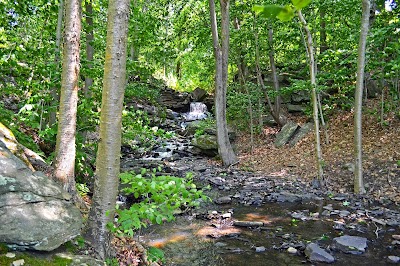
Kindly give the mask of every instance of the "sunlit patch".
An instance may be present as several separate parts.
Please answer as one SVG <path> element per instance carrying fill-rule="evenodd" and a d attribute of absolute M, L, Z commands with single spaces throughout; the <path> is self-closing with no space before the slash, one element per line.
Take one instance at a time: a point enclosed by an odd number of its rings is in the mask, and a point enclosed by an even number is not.
<path fill-rule="evenodd" d="M 249 213 L 245 215 L 245 219 L 246 221 L 259 222 L 263 222 L 265 226 L 265 224 L 270 224 L 278 220 L 280 220 L 283 218 L 281 217 L 272 217 L 268 215 L 263 215 L 256 213 Z"/>
<path fill-rule="evenodd" d="M 271 173 L 268 175 L 272 176 L 279 177 L 287 176 L 288 172 L 286 169 L 283 169 L 277 172 Z"/>
<path fill-rule="evenodd" d="M 209 237 L 218 238 L 224 236 L 235 234 L 240 234 L 241 230 L 237 228 L 232 226 L 220 227 L 218 228 L 214 226 L 205 226 L 198 230 L 195 234 L 196 236 L 205 237 Z"/>
<path fill-rule="evenodd" d="M 151 241 L 147 244 L 150 246 L 158 248 L 162 248 L 167 245 L 167 244 L 172 243 L 183 241 L 189 237 L 190 235 L 189 233 L 185 232 L 179 232 L 165 238 L 157 239 Z"/>

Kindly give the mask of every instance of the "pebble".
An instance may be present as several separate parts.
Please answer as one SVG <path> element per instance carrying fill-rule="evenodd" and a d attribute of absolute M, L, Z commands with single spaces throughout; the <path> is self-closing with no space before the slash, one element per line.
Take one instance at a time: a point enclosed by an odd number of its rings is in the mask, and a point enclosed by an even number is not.
<path fill-rule="evenodd" d="M 16 255 L 14 253 L 8 252 L 8 254 L 7 252 L 5 256 L 8 258 L 14 258 Z"/>
<path fill-rule="evenodd" d="M 392 238 L 396 240 L 400 240 L 400 235 L 392 235 Z"/>
<path fill-rule="evenodd" d="M 223 215 L 222 213 L 222 218 L 231 218 L 232 216 L 232 214 L 230 213 L 224 213 Z"/>
<path fill-rule="evenodd" d="M 388 256 L 388 260 L 393 263 L 399 263 L 400 261 L 400 257 L 396 256 Z"/>
<path fill-rule="evenodd" d="M 267 249 L 263 246 L 259 246 L 261 247 L 256 247 L 255 251 L 258 253 L 263 252 L 267 251 L 265 250 Z"/>
<path fill-rule="evenodd" d="M 20 259 L 20 260 L 13 261 L 12 266 L 21 266 L 25 264 L 25 263 L 24 259 Z"/>
<path fill-rule="evenodd" d="M 289 247 L 287 250 L 288 253 L 293 254 L 297 254 L 297 249 L 292 247 Z"/>

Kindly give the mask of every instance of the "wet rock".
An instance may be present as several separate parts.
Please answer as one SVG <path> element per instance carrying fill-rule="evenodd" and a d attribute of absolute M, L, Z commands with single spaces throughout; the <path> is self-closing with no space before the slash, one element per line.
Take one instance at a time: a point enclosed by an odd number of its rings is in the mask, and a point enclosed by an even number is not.
<path fill-rule="evenodd" d="M 266 250 L 267 249 L 263 246 L 259 246 L 261 247 L 256 247 L 255 250 L 257 253 L 265 252 Z"/>
<path fill-rule="evenodd" d="M 388 256 L 388 261 L 391 263 L 400 263 L 400 257 L 396 256 Z"/>
<path fill-rule="evenodd" d="M 217 137 L 213 135 L 209 135 L 205 134 L 194 138 L 191 143 L 194 147 L 198 148 L 204 154 L 210 156 L 215 156 L 218 154 L 218 150 Z"/>
<path fill-rule="evenodd" d="M 215 200 L 214 202 L 217 204 L 228 204 L 232 202 L 232 200 L 230 196 L 223 196 L 225 197 L 221 197 Z"/>
<path fill-rule="evenodd" d="M 235 226 L 244 227 L 259 227 L 264 225 L 264 223 L 263 222 L 251 221 L 234 221 L 233 225 Z"/>
<path fill-rule="evenodd" d="M 392 238 L 396 240 L 400 240 L 400 235 L 392 235 Z"/>
<path fill-rule="evenodd" d="M 301 202 L 302 199 L 301 196 L 288 192 L 282 192 L 280 193 L 272 193 L 273 199 L 274 197 L 277 202 L 290 202 L 292 203 L 297 202 Z"/>
<path fill-rule="evenodd" d="M 339 250 L 345 253 L 356 254 L 360 254 L 364 253 L 366 248 L 367 248 L 367 239 L 363 237 L 345 235 L 343 236 L 334 238 L 333 241 L 333 245 L 334 249 Z"/>
<path fill-rule="evenodd" d="M 214 246 L 219 247 L 223 247 L 227 246 L 227 244 L 222 242 L 216 242 L 214 245 Z"/>
<path fill-rule="evenodd" d="M 289 247 L 287 250 L 288 253 L 293 254 L 297 254 L 297 249 L 293 247 Z"/>
<path fill-rule="evenodd" d="M 313 262 L 318 262 L 333 263 L 335 260 L 333 256 L 323 249 L 318 246 L 318 245 L 314 243 L 309 243 L 311 244 L 308 244 L 305 250 L 305 253 L 309 260 Z"/>
<path fill-rule="evenodd" d="M 342 231 L 345 230 L 345 223 L 341 221 L 334 221 L 334 226 L 332 227 L 336 230 Z"/>

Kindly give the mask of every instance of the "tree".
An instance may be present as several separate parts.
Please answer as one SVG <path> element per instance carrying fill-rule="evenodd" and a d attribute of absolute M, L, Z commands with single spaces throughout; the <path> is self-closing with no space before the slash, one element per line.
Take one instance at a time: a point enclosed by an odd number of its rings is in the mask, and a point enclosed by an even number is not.
<path fill-rule="evenodd" d="M 110 239 L 110 235 L 107 229 L 107 224 L 113 221 L 115 210 L 116 198 L 118 191 L 120 163 L 122 113 L 124 94 L 126 83 L 127 38 L 128 29 L 129 7 L 130 0 L 110 0 L 108 10 L 107 40 L 104 73 L 100 125 L 100 140 L 96 160 L 96 169 L 93 201 L 88 220 L 87 229 L 85 233 L 86 239 L 89 241 L 99 257 L 103 259 L 109 255 Z"/>
<path fill-rule="evenodd" d="M 365 55 L 367 38 L 369 27 L 369 21 L 371 5 L 370 0 L 362 0 L 362 9 L 361 30 L 358 49 L 357 74 L 355 95 L 354 128 L 354 151 L 355 161 L 354 192 L 363 194 L 365 191 L 363 179 L 362 166 L 362 103 L 364 79 L 365 59 Z"/>
<path fill-rule="evenodd" d="M 307 38 L 306 43 L 306 48 L 309 61 L 309 66 L 311 86 L 311 93 L 313 108 L 313 113 L 315 136 L 315 145 L 317 168 L 317 173 L 318 181 L 322 183 L 323 175 L 323 162 L 320 141 L 319 113 L 318 106 L 318 97 L 316 89 L 317 84 L 316 83 L 316 63 L 314 57 L 315 56 L 312 36 L 311 32 L 303 15 L 301 9 L 307 6 L 312 0 L 291 0 L 294 7 L 288 6 L 269 5 L 263 6 L 259 6 L 257 5 L 253 7 L 253 10 L 260 13 L 266 17 L 271 18 L 277 18 L 283 21 L 290 21 L 294 16 L 295 11 L 296 11 L 301 24 L 306 33 Z"/>
<path fill-rule="evenodd" d="M 62 27 L 64 8 L 64 4 L 63 0 L 60 0 L 58 8 L 57 26 L 56 31 L 56 40 L 55 57 L 54 61 L 57 68 L 58 70 L 60 58 L 60 46 L 62 35 Z M 51 89 L 52 102 L 52 106 L 57 106 L 58 102 L 58 92 L 56 87 L 55 87 Z M 56 112 L 55 110 L 51 110 L 49 116 L 49 126 L 51 126 L 56 123 Z"/>
<path fill-rule="evenodd" d="M 229 0 L 220 0 L 221 10 L 221 39 L 219 38 L 214 0 L 209 0 L 211 25 L 213 43 L 214 53 L 216 63 L 215 84 L 215 113 L 217 128 L 217 134 L 218 150 L 224 165 L 227 166 L 237 163 L 238 160 L 229 141 L 226 117 L 226 96 L 227 90 L 228 68 L 229 42 Z"/>
<path fill-rule="evenodd" d="M 76 196 L 75 179 L 74 171 L 76 150 L 75 143 L 77 106 L 78 98 L 78 85 L 80 65 L 80 37 L 81 25 L 80 0 L 67 0 L 65 3 L 65 31 L 64 44 L 63 61 L 61 83 L 61 90 L 58 123 L 57 140 L 56 139 L 55 173 L 56 178 L 64 184 L 64 188 L 74 196 Z"/>

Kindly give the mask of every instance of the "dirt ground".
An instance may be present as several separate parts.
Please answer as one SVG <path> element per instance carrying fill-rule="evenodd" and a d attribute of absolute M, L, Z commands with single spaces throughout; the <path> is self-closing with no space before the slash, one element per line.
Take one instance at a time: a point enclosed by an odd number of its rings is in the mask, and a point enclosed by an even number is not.
<path fill-rule="evenodd" d="M 379 101 L 370 100 L 363 109 L 363 172 L 367 194 L 372 196 L 377 200 L 385 202 L 389 200 L 400 205 L 400 117 L 393 112 L 385 114 L 384 123 L 380 123 L 380 112 Z M 263 133 L 256 139 L 252 153 L 250 150 L 250 135 L 241 135 L 236 142 L 239 153 L 240 165 L 242 169 L 250 170 L 278 176 L 294 175 L 305 181 L 310 181 L 317 176 L 314 138 L 314 133 L 309 133 L 303 140 L 293 147 L 286 146 L 281 148 L 274 147 L 273 142 L 279 129 L 275 127 L 264 127 Z M 353 112 L 340 111 L 330 116 L 327 123 L 327 132 L 329 143 L 325 142 L 325 133 L 321 132 L 321 138 L 324 167 L 324 176 L 328 189 L 337 193 L 348 193 L 353 191 L 354 134 L 353 129 Z M 307 118 L 292 116 L 288 118 L 295 121 L 302 125 Z"/>

